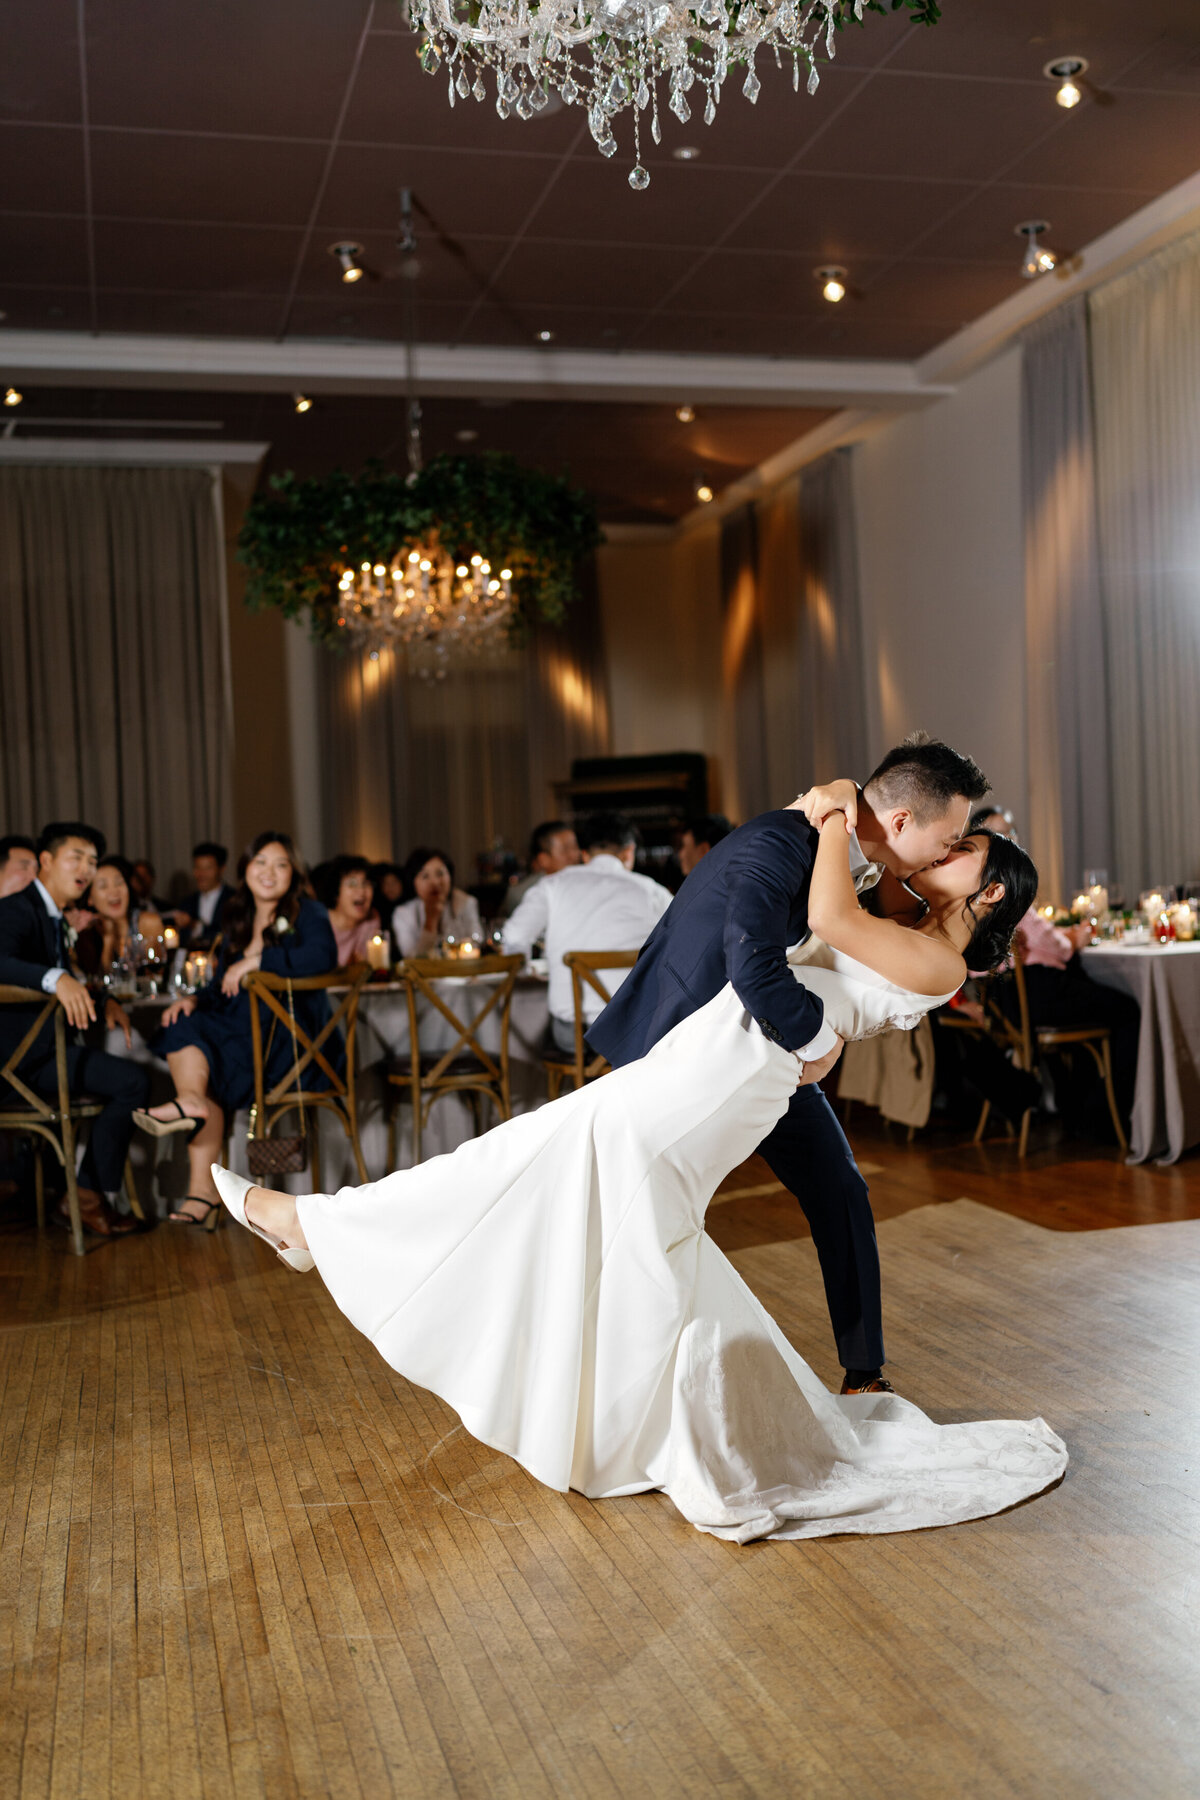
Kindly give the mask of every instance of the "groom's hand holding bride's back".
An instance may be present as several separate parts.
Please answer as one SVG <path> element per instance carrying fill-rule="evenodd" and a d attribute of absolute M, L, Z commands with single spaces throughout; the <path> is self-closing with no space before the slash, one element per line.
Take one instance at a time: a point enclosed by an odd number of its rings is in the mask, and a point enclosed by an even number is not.
<path fill-rule="evenodd" d="M 817 1084 L 829 1074 L 838 1060 L 844 1047 L 844 1040 L 835 1034 L 835 1046 L 823 1057 L 814 1061 L 800 1062 L 800 1079 L 797 1086 L 803 1087 Z"/>

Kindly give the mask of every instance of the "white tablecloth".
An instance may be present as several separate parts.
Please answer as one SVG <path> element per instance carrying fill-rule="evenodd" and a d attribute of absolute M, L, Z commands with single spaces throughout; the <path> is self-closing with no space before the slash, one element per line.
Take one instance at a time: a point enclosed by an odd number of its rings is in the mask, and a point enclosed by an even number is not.
<path fill-rule="evenodd" d="M 1200 942 L 1161 945 L 1101 944 L 1081 951 L 1089 976 L 1132 995 L 1142 1008 L 1137 1070 L 1130 1136 L 1130 1162 L 1174 1163 L 1187 1150 L 1200 1143 Z"/>
<path fill-rule="evenodd" d="M 360 1000 L 356 1052 L 360 1143 L 370 1179 L 386 1172 L 385 1064 L 389 1058 L 410 1052 L 407 1002 L 401 984 L 368 985 Z M 546 1082 L 540 1059 L 549 1016 L 546 980 L 527 975 L 518 981 L 513 998 L 510 1028 L 510 1077 L 514 1113 L 528 1110 L 546 1099 Z M 152 1140 L 137 1132 L 132 1152 L 140 1192 L 160 1214 L 187 1191 L 187 1154 L 180 1137 Z M 134 1028 L 134 1048 L 127 1050 L 120 1031 L 109 1032 L 105 1046 L 114 1054 L 131 1056 L 151 1068 L 152 1105 L 172 1097 L 173 1089 L 165 1063 L 152 1055 L 148 1045 L 160 1025 L 164 1002 L 137 1002 L 129 1008 Z M 424 1159 L 453 1150 L 474 1132 L 469 1104 L 453 1095 L 440 1099 L 432 1109 L 423 1144 Z M 348 1138 L 332 1117 L 319 1118 L 322 1185 L 327 1192 L 359 1180 Z M 464 1018 L 477 1018 L 494 989 L 494 977 L 443 984 L 447 1004 Z M 423 1002 L 422 1047 L 426 1052 L 448 1049 L 457 1035 L 441 1014 Z M 402 1101 L 397 1117 L 397 1167 L 409 1167 L 412 1159 L 411 1106 Z M 245 1175 L 248 1116 L 243 1110 L 232 1123 L 230 1166 Z M 479 1030 L 484 1049 L 499 1051 L 499 1017 L 495 1009 Z M 307 1173 L 274 1182 L 296 1192 L 312 1191 L 311 1176 Z"/>

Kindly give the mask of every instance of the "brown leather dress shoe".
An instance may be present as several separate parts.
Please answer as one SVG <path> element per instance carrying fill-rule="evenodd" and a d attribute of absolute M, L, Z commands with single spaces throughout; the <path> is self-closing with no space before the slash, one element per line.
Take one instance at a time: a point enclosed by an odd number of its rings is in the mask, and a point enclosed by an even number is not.
<path fill-rule="evenodd" d="M 81 1222 L 84 1230 L 92 1235 L 108 1238 L 128 1235 L 137 1230 L 137 1220 L 131 1216 L 120 1215 L 110 1205 L 104 1195 L 81 1187 L 78 1191 Z M 56 1221 L 70 1230 L 71 1223 L 68 1201 L 65 1194 L 56 1209 Z"/>

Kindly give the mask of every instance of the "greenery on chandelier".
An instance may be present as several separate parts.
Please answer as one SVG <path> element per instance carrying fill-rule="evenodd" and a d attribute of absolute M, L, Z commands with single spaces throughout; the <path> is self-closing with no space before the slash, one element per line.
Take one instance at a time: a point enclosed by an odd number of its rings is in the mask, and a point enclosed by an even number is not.
<path fill-rule="evenodd" d="M 512 566 L 515 606 L 511 636 L 518 642 L 534 622 L 560 623 L 576 593 L 578 564 L 603 540 L 592 498 L 563 479 L 524 467 L 510 454 L 487 452 L 475 456 L 441 455 L 408 480 L 374 462 L 356 477 L 341 471 L 301 481 L 292 472 L 270 478 L 270 492 L 256 495 L 249 505 L 239 541 L 239 557 L 249 572 L 245 602 L 253 610 L 274 607 L 293 620 L 307 614 L 312 635 L 323 643 L 341 645 L 339 579 L 344 569 L 397 561 L 403 552 L 437 541 L 455 560 L 478 553 L 495 565 Z"/>
<path fill-rule="evenodd" d="M 941 9 L 936 0 L 864 0 L 862 10 L 885 14 L 902 10 L 906 7 L 913 15 L 912 23 L 933 26 L 941 16 Z M 834 16 L 835 29 L 840 29 L 849 24 L 866 22 L 856 15 L 854 0 L 837 0 Z"/>

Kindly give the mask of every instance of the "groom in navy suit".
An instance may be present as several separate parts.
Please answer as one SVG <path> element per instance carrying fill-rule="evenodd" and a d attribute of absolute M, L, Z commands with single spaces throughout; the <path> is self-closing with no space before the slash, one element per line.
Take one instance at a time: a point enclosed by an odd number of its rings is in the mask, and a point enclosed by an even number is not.
<path fill-rule="evenodd" d="M 842 1393 L 889 1390 L 881 1374 L 884 1358 L 878 1254 L 868 1192 L 844 1133 L 819 1084 L 836 1063 L 844 1043 L 824 1020 L 822 1002 L 804 987 L 786 960 L 787 949 L 808 936 L 808 895 L 818 836 L 800 802 L 759 816 L 729 835 L 698 863 L 646 943 L 632 972 L 588 1032 L 587 1044 L 616 1067 L 637 1060 L 678 1023 L 731 984 L 766 1036 L 796 1054 L 801 1078 L 787 1113 L 760 1147 L 760 1154 L 803 1208 L 819 1256 L 839 1359 L 846 1373 Z M 860 893 L 890 876 L 885 910 L 894 910 L 900 882 L 942 857 L 965 833 L 972 809 L 990 788 L 974 760 L 916 733 L 884 758 L 856 799 L 857 826 L 851 835 L 851 866 Z M 820 799 L 807 808 L 820 824 Z"/>

